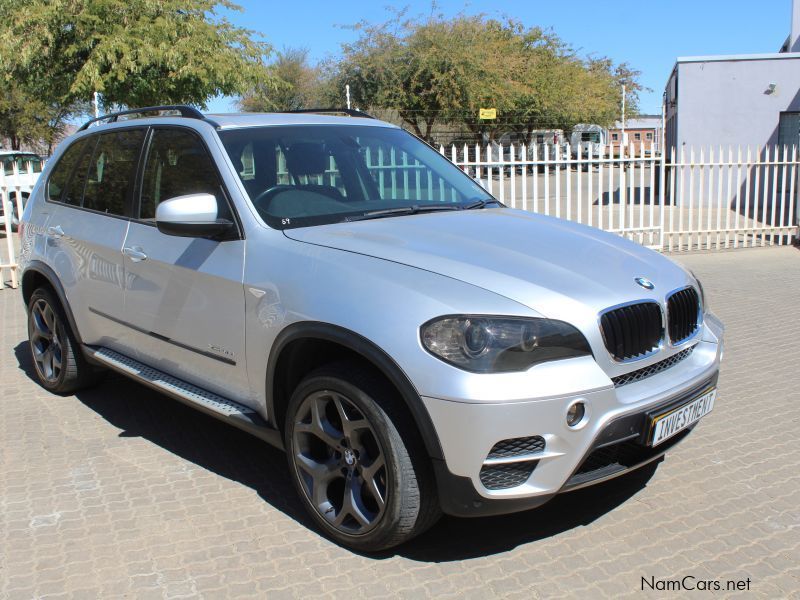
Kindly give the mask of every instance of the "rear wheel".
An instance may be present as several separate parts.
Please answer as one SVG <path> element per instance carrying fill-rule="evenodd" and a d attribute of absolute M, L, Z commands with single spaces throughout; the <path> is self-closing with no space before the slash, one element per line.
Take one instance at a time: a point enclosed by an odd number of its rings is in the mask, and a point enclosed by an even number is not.
<path fill-rule="evenodd" d="M 359 550 L 376 551 L 397 545 L 424 531 L 438 519 L 439 511 L 430 465 L 416 433 L 398 404 L 397 394 L 381 378 L 353 363 L 341 363 L 311 373 L 301 382 L 290 399 L 285 430 L 290 471 L 306 509 L 325 532 L 339 543 Z"/>
<path fill-rule="evenodd" d="M 53 392 L 67 394 L 88 386 L 96 382 L 98 374 L 86 360 L 79 350 L 79 346 L 71 330 L 59 301 L 49 289 L 39 288 L 33 292 L 28 305 L 28 329 L 30 350 L 37 376 L 42 386 Z"/>

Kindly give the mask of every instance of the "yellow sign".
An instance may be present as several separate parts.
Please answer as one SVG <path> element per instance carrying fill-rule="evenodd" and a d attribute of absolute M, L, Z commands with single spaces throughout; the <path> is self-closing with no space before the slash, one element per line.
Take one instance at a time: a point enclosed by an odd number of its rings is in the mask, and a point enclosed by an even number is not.
<path fill-rule="evenodd" d="M 479 108 L 479 119 L 485 120 L 492 119 L 497 119 L 497 108 Z"/>

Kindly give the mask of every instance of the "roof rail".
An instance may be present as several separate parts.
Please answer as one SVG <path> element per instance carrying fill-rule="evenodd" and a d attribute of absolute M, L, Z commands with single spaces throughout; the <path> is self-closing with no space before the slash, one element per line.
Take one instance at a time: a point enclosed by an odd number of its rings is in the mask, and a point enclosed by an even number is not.
<path fill-rule="evenodd" d="M 117 122 L 120 116 L 132 114 L 139 114 L 151 112 L 158 112 L 169 111 L 178 112 L 181 117 L 204 120 L 205 116 L 200 111 L 193 107 L 186 105 L 164 105 L 160 106 L 155 106 L 126 110 L 112 113 L 94 118 L 88 121 L 81 126 L 77 131 L 82 131 L 87 129 L 94 123 L 102 121 L 106 121 L 110 123 Z"/>
<path fill-rule="evenodd" d="M 374 119 L 376 118 L 367 113 L 356 109 L 342 108 L 314 108 L 312 109 L 300 109 L 280 111 L 275 111 L 279 113 L 314 113 L 318 114 L 335 113 L 339 113 L 354 117 Z"/>

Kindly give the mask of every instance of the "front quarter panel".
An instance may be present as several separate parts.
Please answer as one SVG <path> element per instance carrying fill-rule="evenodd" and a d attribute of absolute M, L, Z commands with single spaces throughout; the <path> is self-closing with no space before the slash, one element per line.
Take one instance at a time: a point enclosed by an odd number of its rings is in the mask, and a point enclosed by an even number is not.
<path fill-rule="evenodd" d="M 251 236 L 248 241 L 245 282 L 248 371 L 253 393 L 261 396 L 258 401 L 265 407 L 264 381 L 269 353 L 276 338 L 285 327 L 300 321 L 313 321 L 331 324 L 359 334 L 385 351 L 413 382 L 420 394 L 443 398 L 509 399 L 506 390 L 522 381 L 535 385 L 529 394 L 547 396 L 563 392 L 565 382 L 547 377 L 531 377 L 531 373 L 543 374 L 552 367 L 544 363 L 526 373 L 476 376 L 449 365 L 429 354 L 419 341 L 419 328 L 425 322 L 440 315 L 465 313 L 539 316 L 533 310 L 509 299 L 468 284 L 423 270 L 358 254 L 290 240 L 274 231 L 262 236 Z M 608 379 L 590 358 L 573 359 L 581 368 L 576 370 L 577 377 L 567 385 L 589 389 L 608 385 Z"/>

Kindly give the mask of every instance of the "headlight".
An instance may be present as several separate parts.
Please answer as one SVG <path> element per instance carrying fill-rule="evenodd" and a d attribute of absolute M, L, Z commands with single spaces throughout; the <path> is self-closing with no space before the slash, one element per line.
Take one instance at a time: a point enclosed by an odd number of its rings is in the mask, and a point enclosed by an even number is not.
<path fill-rule="evenodd" d="M 464 370 L 482 373 L 524 371 L 537 363 L 592 354 L 591 350 L 584 336 L 574 327 L 564 322 L 540 318 L 497 317 L 491 316 L 465 316 L 442 316 L 421 326 L 421 339 L 424 347 L 435 356 Z"/>
<path fill-rule="evenodd" d="M 706 312 L 707 308 L 706 302 L 706 298 L 703 286 L 700 280 L 694 272 L 690 270 L 690 274 L 691 273 L 696 283 L 699 290 L 701 303 L 701 308 L 702 312 Z"/>

